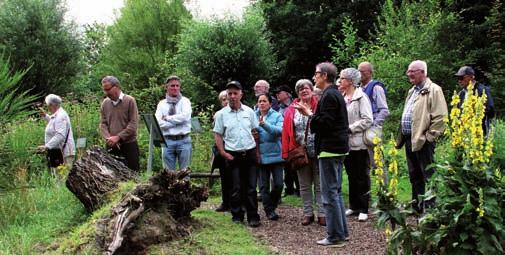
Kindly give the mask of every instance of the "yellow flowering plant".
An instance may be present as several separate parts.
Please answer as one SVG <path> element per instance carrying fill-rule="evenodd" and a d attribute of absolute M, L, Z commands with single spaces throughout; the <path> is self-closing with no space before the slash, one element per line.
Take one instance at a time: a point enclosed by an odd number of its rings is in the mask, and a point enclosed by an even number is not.
<path fill-rule="evenodd" d="M 450 116 L 446 119 L 447 129 L 445 134 L 449 137 L 447 151 L 436 151 L 450 156 L 443 157 L 447 160 L 435 165 L 436 173 L 432 176 L 430 189 L 426 193 L 425 199 L 436 198 L 435 207 L 427 209 L 425 214 L 418 219 L 418 224 L 414 226 L 401 222 L 408 217 L 408 211 L 400 212 L 399 215 L 389 216 L 393 230 L 388 241 L 388 253 L 418 254 L 504 254 L 505 240 L 504 216 L 505 212 L 505 185 L 500 172 L 490 166 L 490 160 L 493 153 L 493 128 L 486 138 L 482 128 L 486 99 L 485 93 L 481 96 L 475 93 L 474 84 L 470 83 L 467 89 L 466 97 L 462 100 L 456 92 L 452 98 Z M 378 207 L 385 216 L 385 208 L 393 209 L 393 204 L 386 199 L 380 199 Z M 382 191 L 382 196 L 390 195 L 394 199 L 395 186 L 391 180 L 386 192 Z M 395 166 L 389 163 L 390 173 L 394 173 Z M 382 189 L 386 189 L 386 185 L 381 183 Z M 394 215 L 391 210 L 388 215 Z"/>

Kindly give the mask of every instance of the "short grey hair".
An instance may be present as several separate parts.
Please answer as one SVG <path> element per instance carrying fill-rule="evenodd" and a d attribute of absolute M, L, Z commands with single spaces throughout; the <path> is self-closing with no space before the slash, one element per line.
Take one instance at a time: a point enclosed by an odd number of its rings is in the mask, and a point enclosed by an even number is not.
<path fill-rule="evenodd" d="M 218 100 L 221 100 L 222 97 L 226 97 L 227 95 L 227 90 L 224 90 L 220 92 L 218 96 Z"/>
<path fill-rule="evenodd" d="M 358 87 L 361 80 L 361 75 L 359 71 L 357 69 L 353 68 L 347 68 L 341 71 L 341 75 L 345 75 L 345 78 L 349 79 L 355 87 Z"/>
<path fill-rule="evenodd" d="M 62 102 L 62 98 L 57 95 L 53 94 L 50 94 L 45 97 L 45 101 L 46 105 L 49 105 L 60 106 Z"/>
<path fill-rule="evenodd" d="M 420 60 L 416 60 L 412 62 L 411 63 L 409 66 L 414 65 L 420 69 L 424 71 L 425 76 L 429 76 L 428 75 L 427 63 L 424 61 Z"/>
<path fill-rule="evenodd" d="M 305 85 L 309 85 L 310 88 L 313 92 L 314 88 L 313 85 L 311 81 L 307 79 L 301 79 L 297 81 L 295 86 L 295 90 L 298 95 L 299 90 Z"/>
<path fill-rule="evenodd" d="M 118 78 L 117 78 L 113 76 L 105 76 L 102 80 L 101 82 L 102 84 L 106 82 L 110 83 L 113 86 L 120 86 L 120 82 L 119 82 Z"/>
<path fill-rule="evenodd" d="M 322 73 L 326 73 L 327 75 L 327 81 L 332 83 L 333 84 L 335 83 L 337 76 L 337 69 L 335 65 L 333 63 L 329 62 L 323 62 L 316 65 L 316 69 L 319 68 Z"/>
<path fill-rule="evenodd" d="M 181 79 L 177 76 L 176 75 L 172 75 L 170 76 L 166 79 L 165 84 L 168 84 L 170 81 L 175 80 L 179 82 L 180 83 L 181 83 Z"/>
<path fill-rule="evenodd" d="M 265 85 L 267 90 L 269 90 L 270 86 L 270 84 L 265 80 L 259 80 L 255 83 L 254 87 L 255 87 L 259 84 L 263 84 Z"/>

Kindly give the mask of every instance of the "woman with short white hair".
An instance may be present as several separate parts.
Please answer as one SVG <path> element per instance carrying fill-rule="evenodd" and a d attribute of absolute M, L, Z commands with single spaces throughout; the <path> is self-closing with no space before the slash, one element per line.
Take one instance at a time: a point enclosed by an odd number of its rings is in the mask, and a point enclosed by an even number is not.
<path fill-rule="evenodd" d="M 373 124 L 373 118 L 371 104 L 368 97 L 359 87 L 361 76 L 359 71 L 354 68 L 348 68 L 341 71 L 339 79 L 340 83 L 339 89 L 344 97 L 348 115 L 349 131 L 349 153 L 345 158 L 344 163 L 349 182 L 349 208 L 346 212 L 347 216 L 358 214 L 358 221 L 366 221 L 368 218 L 368 212 L 370 193 L 369 157 L 368 153 L 368 149 L 363 140 L 364 132 Z"/>
<path fill-rule="evenodd" d="M 41 115 L 48 123 L 45 130 L 45 141 L 44 145 L 39 146 L 39 150 L 47 152 L 48 166 L 51 168 L 55 168 L 64 163 L 70 169 L 72 166 L 75 154 L 75 147 L 71 124 L 70 119 L 66 111 L 61 107 L 62 101 L 61 97 L 53 94 L 46 95 L 45 101 L 50 115 L 46 114 L 42 109 Z"/>

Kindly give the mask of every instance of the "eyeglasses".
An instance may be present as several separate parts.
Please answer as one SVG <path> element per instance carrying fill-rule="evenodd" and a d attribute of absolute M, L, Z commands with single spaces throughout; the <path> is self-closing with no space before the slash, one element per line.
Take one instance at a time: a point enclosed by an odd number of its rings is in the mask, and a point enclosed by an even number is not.
<path fill-rule="evenodd" d="M 343 77 L 338 78 L 341 80 L 339 81 L 346 80 L 351 81 L 351 79 L 349 78 Z"/>
<path fill-rule="evenodd" d="M 464 76 L 457 76 L 458 81 L 459 80 L 463 80 L 464 78 Z"/>
<path fill-rule="evenodd" d="M 420 71 L 424 71 L 421 69 L 416 69 L 412 70 L 408 70 L 407 69 L 406 74 L 414 73 Z"/>
<path fill-rule="evenodd" d="M 324 73 L 320 71 L 316 71 L 314 74 L 314 76 L 318 76 L 316 75 L 319 74 Z"/>

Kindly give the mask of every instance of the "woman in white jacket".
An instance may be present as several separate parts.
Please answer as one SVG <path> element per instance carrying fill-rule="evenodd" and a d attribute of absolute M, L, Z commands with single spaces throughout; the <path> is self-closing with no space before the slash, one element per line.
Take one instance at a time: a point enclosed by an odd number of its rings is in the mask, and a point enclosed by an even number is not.
<path fill-rule="evenodd" d="M 368 209 L 370 185 L 369 164 L 370 160 L 366 146 L 363 141 L 364 131 L 371 127 L 373 120 L 371 104 L 365 93 L 359 88 L 360 76 L 360 72 L 354 68 L 348 68 L 341 71 L 340 76 L 340 85 L 339 90 L 342 91 L 347 107 L 349 127 L 349 144 L 350 150 L 344 161 L 345 168 L 348 176 L 349 184 L 349 208 L 346 212 L 347 216 L 358 214 L 358 221 L 366 221 L 368 218 Z"/>
<path fill-rule="evenodd" d="M 46 151 L 48 156 L 48 164 L 50 168 L 54 168 L 62 164 L 64 164 L 71 169 L 75 154 L 75 147 L 71 124 L 70 119 L 66 111 L 61 107 L 62 101 L 61 97 L 53 94 L 50 94 L 46 96 L 45 100 L 48 110 L 51 114 L 49 115 L 42 111 L 41 114 L 44 119 L 48 121 L 45 131 L 45 143 L 37 148 L 41 151 Z"/>

